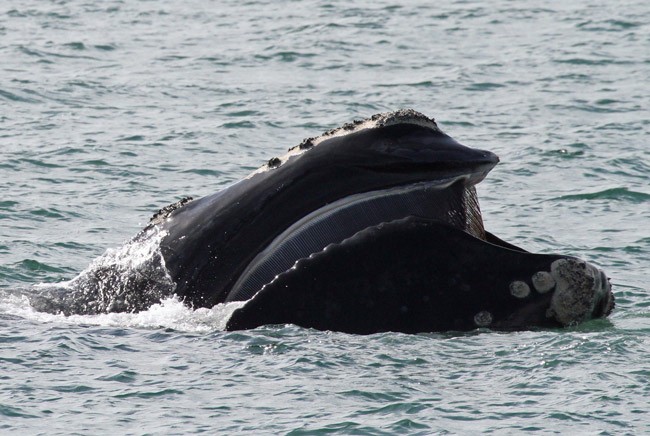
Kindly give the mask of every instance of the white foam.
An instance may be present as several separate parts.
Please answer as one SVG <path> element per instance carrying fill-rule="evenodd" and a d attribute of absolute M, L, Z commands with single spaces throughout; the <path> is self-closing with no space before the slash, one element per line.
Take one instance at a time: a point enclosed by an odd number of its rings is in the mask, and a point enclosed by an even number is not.
<path fill-rule="evenodd" d="M 0 313 L 17 316 L 34 321 L 46 323 L 57 323 L 83 325 L 92 325 L 110 327 L 137 328 L 154 329 L 167 328 L 183 332 L 196 332 L 201 333 L 224 330 L 227 322 L 234 311 L 246 302 L 233 302 L 225 304 L 219 304 L 211 308 L 204 308 L 192 309 L 183 304 L 177 297 L 164 298 L 159 304 L 155 304 L 145 311 L 134 313 L 109 313 L 93 315 L 73 315 L 53 314 L 36 311 L 30 304 L 26 295 L 0 295 Z"/>

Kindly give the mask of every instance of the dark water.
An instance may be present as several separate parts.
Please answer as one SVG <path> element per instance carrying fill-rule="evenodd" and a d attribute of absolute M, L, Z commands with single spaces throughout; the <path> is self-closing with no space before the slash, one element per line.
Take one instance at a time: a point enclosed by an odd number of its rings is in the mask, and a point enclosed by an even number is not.
<path fill-rule="evenodd" d="M 650 93 L 650 8 L 643 1 L 511 2 L 424 2 L 264 1 L 106 2 L 13 0 L 0 5 L 0 333 L 0 432 L 27 434 L 249 433 L 254 434 L 465 434 L 486 433 L 639 434 L 650 432 L 650 309 L 647 274 L 650 266 Z M 189 310 L 173 299 L 142 313 L 65 317 L 37 313 L 13 291 L 72 278 L 108 248 L 118 247 L 142 227 L 154 211 L 182 197 L 207 195 L 233 182 L 301 140 L 356 118 L 409 106 L 437 119 L 442 128 L 461 142 L 498 153 L 502 162 L 478 188 L 487 228 L 504 239 L 534 251 L 573 254 L 597 264 L 611 275 L 618 306 L 612 317 L 570 329 L 501 334 L 487 331 L 457 334 L 359 336 L 312 331 L 289 326 L 234 333 L 222 332 L 229 308 Z"/>

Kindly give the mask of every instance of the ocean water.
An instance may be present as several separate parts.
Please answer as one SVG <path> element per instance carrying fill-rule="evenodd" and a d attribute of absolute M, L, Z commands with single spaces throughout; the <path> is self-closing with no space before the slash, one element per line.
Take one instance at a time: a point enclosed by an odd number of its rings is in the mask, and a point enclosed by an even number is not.
<path fill-rule="evenodd" d="M 9 0 L 0 4 L 0 422 L 3 434 L 379 434 L 641 434 L 650 432 L 650 301 L 647 275 L 650 267 L 650 8 L 643 0 L 553 2 L 513 1 L 160 1 Z M 240 332 L 223 332 L 229 308 L 191 310 L 171 298 L 142 313 L 67 317 L 36 312 L 17 291 L 70 279 L 108 248 L 118 247 L 136 233 L 160 207 L 186 196 L 200 197 L 221 189 L 307 137 L 356 119 L 408 106 L 436 118 L 442 129 L 464 144 L 496 152 L 502 163 L 477 187 L 487 229 L 507 240 L 535 252 L 572 254 L 597 264 L 610 275 L 618 304 L 612 317 L 566 329 L 503 333 L 489 331 L 412 335 L 389 333 L 359 336 L 279 325 Z"/>

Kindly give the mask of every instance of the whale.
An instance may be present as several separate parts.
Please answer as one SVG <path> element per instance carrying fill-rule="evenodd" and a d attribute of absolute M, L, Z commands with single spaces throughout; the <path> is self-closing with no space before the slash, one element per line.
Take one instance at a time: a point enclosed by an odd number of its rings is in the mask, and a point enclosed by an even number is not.
<path fill-rule="evenodd" d="M 120 255 L 105 255 L 55 293 L 35 295 L 32 305 L 43 310 L 67 314 L 81 314 L 140 311 L 173 294 L 192 308 L 238 303 L 226 325 L 227 330 L 250 329 L 265 325 L 294 324 L 302 327 L 362 334 L 390 331 L 412 333 L 482 329 L 515 330 L 572 326 L 590 319 L 608 317 L 615 305 L 610 280 L 599 268 L 579 258 L 557 254 L 535 254 L 502 240 L 485 229 L 475 188 L 500 161 L 494 153 L 462 145 L 440 129 L 435 120 L 408 108 L 361 119 L 303 141 L 284 155 L 272 158 L 249 176 L 220 191 L 198 199 L 185 198 L 159 210 L 144 229 L 126 244 Z"/>

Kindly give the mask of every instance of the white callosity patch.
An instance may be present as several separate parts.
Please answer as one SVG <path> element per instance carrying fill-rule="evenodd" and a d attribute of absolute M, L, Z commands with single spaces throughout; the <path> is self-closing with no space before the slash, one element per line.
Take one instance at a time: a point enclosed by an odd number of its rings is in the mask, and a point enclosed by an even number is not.
<path fill-rule="evenodd" d="M 558 259 L 551 264 L 551 275 L 557 285 L 551 301 L 551 305 L 547 312 L 547 316 L 553 317 L 563 325 L 574 325 L 588 318 L 593 311 L 597 298 L 597 292 L 601 291 L 599 284 L 599 271 L 594 267 L 579 259 Z"/>
<path fill-rule="evenodd" d="M 545 293 L 551 290 L 555 285 L 555 280 L 552 275 L 552 274 L 546 271 L 539 271 L 534 274 L 531 278 L 534 288 L 540 293 Z"/>
<path fill-rule="evenodd" d="M 530 292 L 530 288 L 526 282 L 520 281 L 513 281 L 509 287 L 511 294 L 517 298 L 525 298 L 529 296 Z"/>
<path fill-rule="evenodd" d="M 346 124 L 341 127 L 328 131 L 317 137 L 305 139 L 301 145 L 291 148 L 288 153 L 281 157 L 271 159 L 268 164 L 263 166 L 247 177 L 251 177 L 255 174 L 279 167 L 292 157 L 299 155 L 318 145 L 322 142 L 330 139 L 358 132 L 363 130 L 384 127 L 401 124 L 410 124 L 432 129 L 436 131 L 441 132 L 434 119 L 428 117 L 412 109 L 402 109 L 397 111 L 378 114 L 364 120 L 359 120 Z"/>
<path fill-rule="evenodd" d="M 491 313 L 487 311 L 481 311 L 474 316 L 474 323 L 479 327 L 485 327 L 489 326 L 492 322 L 493 318 Z"/>
<path fill-rule="evenodd" d="M 410 124 L 432 129 L 437 131 L 441 131 L 434 120 L 418 112 L 411 109 L 403 109 L 397 111 L 377 114 L 368 119 L 355 121 L 355 122 L 346 124 L 341 127 L 331 130 L 318 137 L 310 139 L 313 146 L 317 145 L 321 142 L 332 138 L 341 136 L 367 129 L 391 126 L 401 124 Z"/>

